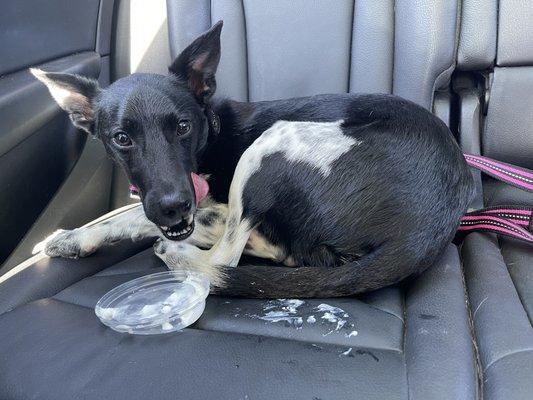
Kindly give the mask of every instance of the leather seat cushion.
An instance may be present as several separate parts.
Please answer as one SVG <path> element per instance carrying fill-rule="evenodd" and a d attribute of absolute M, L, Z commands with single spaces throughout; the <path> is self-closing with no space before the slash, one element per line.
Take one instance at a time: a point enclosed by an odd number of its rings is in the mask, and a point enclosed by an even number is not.
<path fill-rule="evenodd" d="M 0 316 L 0 398 L 20 399 L 27 398 L 52 399 L 93 398 L 134 399 L 159 398 L 216 399 L 349 399 L 356 395 L 366 399 L 405 399 L 411 391 L 411 398 L 427 398 L 428 394 L 452 391 L 460 397 L 475 390 L 475 371 L 457 251 L 451 246 L 439 264 L 430 269 L 407 289 L 387 288 L 357 298 L 305 300 L 296 312 L 304 321 L 301 327 L 283 321 L 273 322 L 260 319 L 276 301 L 209 297 L 205 312 L 196 323 L 181 332 L 152 336 L 135 336 L 117 333 L 102 325 L 94 313 L 93 307 L 102 294 L 119 284 L 145 274 L 165 270 L 164 266 L 150 248 L 133 255 L 117 248 L 126 258 L 64 287 L 52 296 L 23 304 Z M 345 325 L 337 330 L 337 324 L 328 322 L 316 308 L 320 304 L 343 308 Z M 80 261 L 49 259 L 45 269 L 66 261 L 74 269 Z M 306 322 L 312 314 L 317 322 Z"/>

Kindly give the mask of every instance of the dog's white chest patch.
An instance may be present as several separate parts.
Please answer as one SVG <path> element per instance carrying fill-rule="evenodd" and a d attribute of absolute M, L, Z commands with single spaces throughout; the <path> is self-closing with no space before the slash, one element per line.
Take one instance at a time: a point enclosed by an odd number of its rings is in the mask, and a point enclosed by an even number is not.
<path fill-rule="evenodd" d="M 331 171 L 331 164 L 345 153 L 349 151 L 352 146 L 361 144 L 361 142 L 344 134 L 341 128 L 342 120 L 334 122 L 309 122 L 279 121 L 267 130 L 254 142 L 249 151 L 255 153 L 259 157 L 251 157 L 259 164 L 262 158 L 274 153 L 281 152 L 289 161 L 302 162 L 320 170 L 326 177 Z M 249 165 L 250 169 L 255 170 L 260 165 Z"/>

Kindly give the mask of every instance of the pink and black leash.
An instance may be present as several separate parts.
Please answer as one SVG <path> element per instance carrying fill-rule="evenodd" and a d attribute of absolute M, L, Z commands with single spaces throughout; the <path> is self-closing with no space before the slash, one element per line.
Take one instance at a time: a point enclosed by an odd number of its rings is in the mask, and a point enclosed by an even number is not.
<path fill-rule="evenodd" d="M 464 154 L 465 159 L 469 165 L 497 179 L 524 190 L 529 191 L 533 191 L 533 171 L 491 159 L 487 157 L 472 155 L 468 154 Z"/>
<path fill-rule="evenodd" d="M 458 232 L 465 233 L 469 233 L 473 231 L 479 231 L 490 232 L 515 238 L 531 243 L 533 243 L 533 207 L 525 206 L 497 206 L 478 210 L 467 213 L 461 220 Z M 464 154 L 466 160 L 469 165 L 495 178 L 511 185 L 527 191 L 533 192 L 533 171 L 491 159 L 486 157 L 467 154 Z"/>

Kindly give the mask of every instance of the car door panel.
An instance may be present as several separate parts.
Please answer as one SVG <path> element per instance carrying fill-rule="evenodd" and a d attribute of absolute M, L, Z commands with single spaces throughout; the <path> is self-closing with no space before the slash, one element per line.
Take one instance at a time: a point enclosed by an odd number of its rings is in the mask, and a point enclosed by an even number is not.
<path fill-rule="evenodd" d="M 82 51 L 94 50 L 95 46 L 99 6 L 100 0 L 18 0 L 16 1 L 1 1 L 2 11 L 0 15 L 0 24 L 2 32 L 0 36 L 0 48 L 2 52 L 0 59 L 0 75 L 19 70 L 25 67 L 38 64 Z"/>
<path fill-rule="evenodd" d="M 104 85 L 109 84 L 111 37 L 115 0 L 22 0 L 1 2 L 0 25 L 0 186 L 0 234 L 3 239 L 0 243 L 0 265 L 19 247 L 18 258 L 29 256 L 32 245 L 39 237 L 31 233 L 36 220 L 45 218 L 50 229 L 56 228 L 67 214 L 72 224 L 79 225 L 86 223 L 85 218 L 108 212 L 110 187 L 113 174 L 111 163 L 104 156 L 103 149 L 92 148 L 86 151 L 87 135 L 73 128 L 66 115 L 56 104 L 44 86 L 31 75 L 28 68 L 37 67 L 49 71 L 75 73 L 97 79 Z M 82 156 L 85 172 L 74 174 L 78 182 L 88 182 L 98 176 L 97 183 L 83 187 L 68 182 Z M 79 200 L 80 196 L 85 199 L 93 197 L 98 200 L 93 203 Z M 71 188 L 61 196 L 57 194 L 63 186 Z M 30 238 L 32 243 L 21 243 Z M 37 229 L 40 236 L 43 230 Z"/>
<path fill-rule="evenodd" d="M 2 117 L 0 121 L 0 156 L 4 155 L 25 139 L 55 116 L 62 114 L 59 108 L 52 99 L 48 91 L 44 85 L 35 79 L 28 69 L 7 75 L 0 80 L 0 113 Z M 94 52 L 86 52 L 66 57 L 47 63 L 35 66 L 44 70 L 65 72 L 81 74 L 87 76 L 97 78 L 100 72 L 100 56 Z"/>

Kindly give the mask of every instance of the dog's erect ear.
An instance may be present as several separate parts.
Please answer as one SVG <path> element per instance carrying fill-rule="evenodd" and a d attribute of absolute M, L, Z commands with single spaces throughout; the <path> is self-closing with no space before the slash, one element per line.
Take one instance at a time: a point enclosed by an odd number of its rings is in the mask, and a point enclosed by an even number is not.
<path fill-rule="evenodd" d="M 196 39 L 186 48 L 181 53 L 175 60 L 169 68 L 170 72 L 187 83 L 189 87 L 200 102 L 206 102 L 214 93 L 216 89 L 215 73 L 219 63 L 220 57 L 220 35 L 223 24 L 220 20 L 208 31 Z"/>
<path fill-rule="evenodd" d="M 47 86 L 52 96 L 61 108 L 67 112 L 72 122 L 76 127 L 84 130 L 89 133 L 93 133 L 94 119 L 94 110 L 93 101 L 100 91 L 99 85 L 96 81 L 80 76 L 71 74 L 46 72 L 39 69 L 32 68 L 30 71 L 35 77 Z"/>

